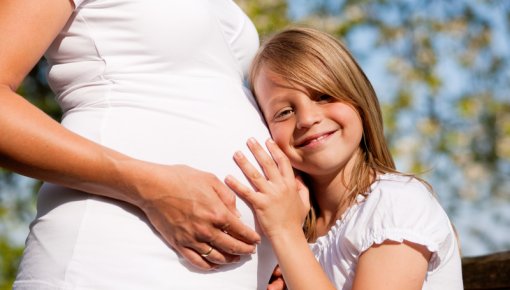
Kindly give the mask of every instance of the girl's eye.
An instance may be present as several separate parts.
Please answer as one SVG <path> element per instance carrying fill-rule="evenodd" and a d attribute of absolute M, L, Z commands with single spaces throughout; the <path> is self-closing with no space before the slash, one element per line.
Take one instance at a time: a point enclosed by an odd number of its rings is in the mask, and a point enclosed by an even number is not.
<path fill-rule="evenodd" d="M 316 102 L 323 103 L 331 102 L 333 99 L 333 97 L 329 95 L 325 94 L 320 94 L 322 95 L 318 95 L 315 99 Z"/>
<path fill-rule="evenodd" d="M 294 111 L 292 108 L 287 108 L 280 110 L 277 114 L 276 112 L 274 119 L 277 121 L 283 120 L 290 116 Z"/>

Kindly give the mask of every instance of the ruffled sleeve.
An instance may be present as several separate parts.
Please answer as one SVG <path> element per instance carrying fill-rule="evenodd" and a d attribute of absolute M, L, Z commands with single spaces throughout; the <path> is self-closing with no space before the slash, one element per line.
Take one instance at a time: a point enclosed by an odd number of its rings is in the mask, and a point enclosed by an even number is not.
<path fill-rule="evenodd" d="M 439 265 L 441 258 L 445 256 L 454 248 L 455 239 L 449 219 L 437 200 L 421 182 L 413 178 L 394 175 L 385 175 L 375 185 L 372 191 L 360 207 L 357 213 L 356 222 L 349 225 L 352 229 L 346 231 L 346 237 L 357 250 L 359 255 L 375 244 L 380 244 L 388 240 L 399 242 L 407 241 L 425 246 L 433 254 L 429 266 L 429 271 L 433 270 Z"/>

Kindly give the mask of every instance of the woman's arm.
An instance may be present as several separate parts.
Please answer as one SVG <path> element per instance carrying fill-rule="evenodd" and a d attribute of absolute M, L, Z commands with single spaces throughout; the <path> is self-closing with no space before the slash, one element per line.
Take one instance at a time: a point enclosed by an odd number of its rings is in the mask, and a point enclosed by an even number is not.
<path fill-rule="evenodd" d="M 265 143 L 271 155 L 270 157 L 256 141 L 249 139 L 248 146 L 263 170 L 263 175 L 239 152 L 235 154 L 234 159 L 254 187 L 255 191 L 242 184 L 229 175 L 224 181 L 242 197 L 246 199 L 252 206 L 263 232 L 271 242 L 287 287 L 292 290 L 307 289 L 335 289 L 310 250 L 302 229 L 303 220 L 309 208 L 308 191 L 295 177 L 289 161 L 275 143 L 271 141 Z"/>
<path fill-rule="evenodd" d="M 24 175 L 91 193 L 125 201 L 141 208 L 166 241 L 194 265 L 207 270 L 218 264 L 228 263 L 239 259 L 239 255 L 252 253 L 259 238 L 258 234 L 244 225 L 235 214 L 235 195 L 214 175 L 181 165 L 167 166 L 136 160 L 88 140 L 66 129 L 15 92 L 22 81 L 67 22 L 74 9 L 70 0 L 27 1 L 13 0 L 3 0 L 0 5 L 0 35 L 4 36 L 0 44 L 0 166 Z M 198 254 L 208 251 L 210 241 L 214 243 L 215 251 L 205 259 Z M 224 233 L 221 228 L 227 225 L 229 234 Z M 197 182 L 189 183 L 190 178 Z"/>

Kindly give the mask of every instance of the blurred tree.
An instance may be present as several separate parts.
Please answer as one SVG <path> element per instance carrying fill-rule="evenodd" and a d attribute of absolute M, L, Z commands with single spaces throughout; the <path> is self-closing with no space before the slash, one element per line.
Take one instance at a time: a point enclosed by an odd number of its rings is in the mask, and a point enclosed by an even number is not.
<path fill-rule="evenodd" d="M 22 248 L 18 246 L 14 246 L 6 241 L 5 239 L 0 239 L 0 251 L 2 254 L 2 258 L 0 261 L 0 290 L 6 290 L 11 289 L 14 277 L 15 277 L 17 266 L 19 262 L 19 259 L 22 253 Z"/>
<path fill-rule="evenodd" d="M 247 13 L 254 23 L 262 39 L 266 36 L 285 27 L 290 24 L 290 20 L 287 15 L 287 1 L 283 0 L 259 0 L 255 1 L 249 0 L 236 0 L 235 2 Z"/>

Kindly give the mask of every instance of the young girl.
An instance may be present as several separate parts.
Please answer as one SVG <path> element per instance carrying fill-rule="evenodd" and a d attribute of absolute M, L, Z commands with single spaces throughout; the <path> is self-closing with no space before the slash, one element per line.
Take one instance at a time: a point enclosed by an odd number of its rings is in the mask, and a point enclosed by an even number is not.
<path fill-rule="evenodd" d="M 252 138 L 247 143 L 263 172 L 259 172 L 239 151 L 233 157 L 253 187 L 244 185 L 230 175 L 225 180 L 226 184 L 252 205 L 260 227 L 273 246 L 288 289 L 436 289 L 463 290 L 459 249 L 451 223 L 426 183 L 417 178 L 397 171 L 384 138 L 381 112 L 376 95 L 368 79 L 343 44 L 327 34 L 308 28 L 296 28 L 286 30 L 272 37 L 260 49 L 251 69 L 251 85 L 273 138 L 265 143 L 270 155 Z M 302 231 L 303 221 L 308 209 L 307 187 L 311 193 L 312 211 L 304 223 L 306 235 Z M 294 176 L 294 171 L 303 178 L 305 186 Z"/>

